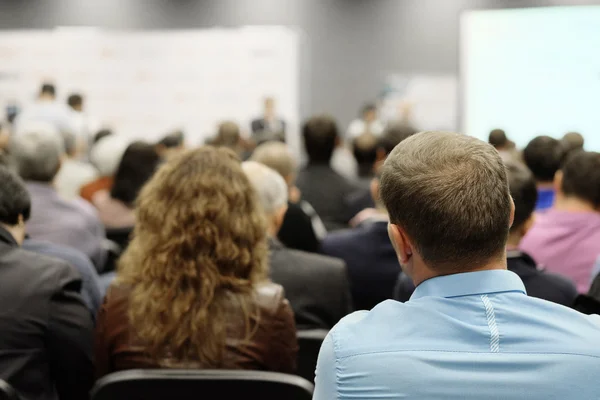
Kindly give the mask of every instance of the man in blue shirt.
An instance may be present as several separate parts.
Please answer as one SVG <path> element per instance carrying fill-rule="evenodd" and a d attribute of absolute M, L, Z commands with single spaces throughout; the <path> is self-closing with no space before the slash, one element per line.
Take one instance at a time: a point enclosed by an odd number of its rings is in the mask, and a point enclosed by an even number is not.
<path fill-rule="evenodd" d="M 323 343 L 317 365 L 315 399 L 506 399 L 598 399 L 600 395 L 600 317 L 583 315 L 566 307 L 528 296 L 520 277 L 506 269 L 506 241 L 514 215 L 514 205 L 510 196 L 505 168 L 499 155 L 490 145 L 468 136 L 442 132 L 424 132 L 405 140 L 394 149 L 383 167 L 380 194 L 390 216 L 388 232 L 404 271 L 414 282 L 416 289 L 408 302 L 385 301 L 367 312 L 357 312 L 345 318 L 334 327 Z"/>

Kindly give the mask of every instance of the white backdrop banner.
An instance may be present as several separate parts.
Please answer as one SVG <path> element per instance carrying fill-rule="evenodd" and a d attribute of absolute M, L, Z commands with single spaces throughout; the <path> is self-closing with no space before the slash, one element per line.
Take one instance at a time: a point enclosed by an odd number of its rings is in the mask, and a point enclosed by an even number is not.
<path fill-rule="evenodd" d="M 214 134 L 217 123 L 227 119 L 235 120 L 245 130 L 249 129 L 250 120 L 261 113 L 263 97 L 268 96 L 275 98 L 278 112 L 288 123 L 288 140 L 294 149 L 298 148 L 297 128 L 298 124 L 299 41 L 296 31 L 282 27 L 242 27 L 244 28 L 170 31 L 109 31 L 93 28 L 60 28 L 50 31 L 0 31 L 0 105 L 16 104 L 23 108 L 33 100 L 43 81 L 55 82 L 61 101 L 71 92 L 81 92 L 86 98 L 86 111 L 117 132 L 133 139 L 156 140 L 172 129 L 184 129 L 191 144 L 198 144 Z"/>

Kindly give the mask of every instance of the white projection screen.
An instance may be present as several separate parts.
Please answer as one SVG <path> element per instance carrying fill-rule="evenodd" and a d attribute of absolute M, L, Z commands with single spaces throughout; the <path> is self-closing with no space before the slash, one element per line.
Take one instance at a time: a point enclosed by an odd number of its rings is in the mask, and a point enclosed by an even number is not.
<path fill-rule="evenodd" d="M 491 129 L 500 128 L 521 148 L 536 135 L 544 134 L 559 138 L 568 131 L 578 131 L 586 138 L 586 149 L 600 151 L 600 6 L 561 7 L 475 11 L 465 12 L 461 17 L 460 50 L 460 64 L 462 95 L 461 127 L 464 133 L 486 140 Z"/>

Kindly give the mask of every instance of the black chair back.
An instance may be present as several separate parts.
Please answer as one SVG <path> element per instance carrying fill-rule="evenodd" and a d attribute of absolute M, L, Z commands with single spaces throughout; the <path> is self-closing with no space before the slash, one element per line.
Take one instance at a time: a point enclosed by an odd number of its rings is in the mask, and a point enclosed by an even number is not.
<path fill-rule="evenodd" d="M 10 384 L 5 381 L 0 379 L 0 400 L 20 400 L 20 397 L 16 391 Z"/>
<path fill-rule="evenodd" d="M 107 239 L 119 245 L 122 250 L 126 249 L 129 243 L 131 234 L 133 230 L 133 227 L 127 227 L 125 228 L 110 228 L 106 229 L 106 233 L 105 235 Z"/>
<path fill-rule="evenodd" d="M 98 381 L 91 392 L 91 400 L 158 400 L 239 399 L 245 398 L 267 400 L 308 400 L 312 399 L 313 385 L 305 380 L 296 376 L 271 372 L 240 370 L 193 370 L 150 369 L 146 370 L 133 370 L 118 372 L 108 375 Z"/>
<path fill-rule="evenodd" d="M 298 343 L 299 347 L 297 362 L 297 374 L 310 382 L 314 382 L 317 360 L 321 345 L 328 332 L 327 330 L 301 330 L 297 332 Z"/>

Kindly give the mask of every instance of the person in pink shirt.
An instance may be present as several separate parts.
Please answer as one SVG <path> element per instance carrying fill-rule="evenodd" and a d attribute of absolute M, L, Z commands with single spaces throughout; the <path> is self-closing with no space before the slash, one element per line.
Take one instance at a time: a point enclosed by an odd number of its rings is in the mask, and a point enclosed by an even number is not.
<path fill-rule="evenodd" d="M 595 262 L 600 254 L 600 153 L 580 151 L 570 156 L 555 178 L 556 196 L 554 207 L 544 213 L 538 215 L 534 225 L 521 242 L 520 247 L 548 270 L 570 278 L 575 282 L 580 293 L 586 293 L 590 286 L 591 277 Z"/>

